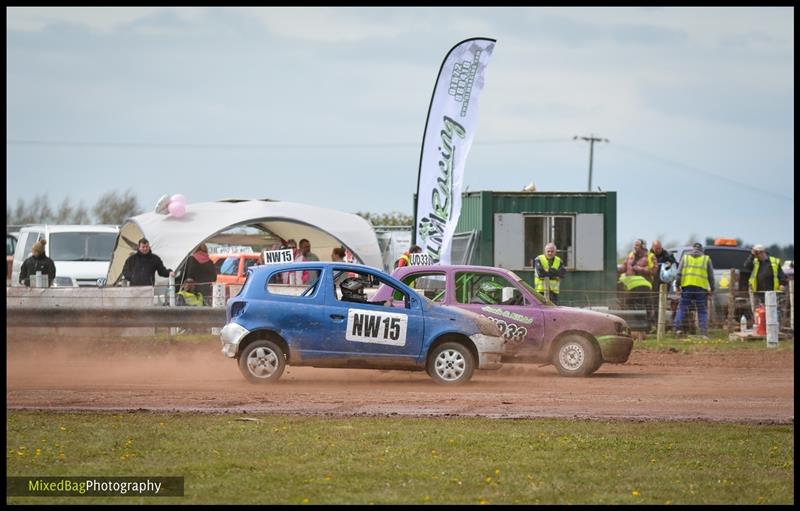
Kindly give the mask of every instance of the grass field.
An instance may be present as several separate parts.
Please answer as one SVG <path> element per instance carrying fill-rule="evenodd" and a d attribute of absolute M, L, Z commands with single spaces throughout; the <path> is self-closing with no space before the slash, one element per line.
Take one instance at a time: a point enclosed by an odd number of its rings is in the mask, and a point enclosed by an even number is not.
<path fill-rule="evenodd" d="M 780 339 L 778 347 L 774 348 L 767 348 L 765 339 L 751 340 L 730 339 L 728 333 L 720 329 L 711 329 L 707 340 L 694 336 L 676 337 L 672 332 L 668 332 L 661 341 L 656 341 L 656 334 L 650 334 L 645 340 L 634 342 L 634 350 L 639 349 L 663 351 L 698 352 L 705 351 L 733 351 L 737 350 L 760 351 L 778 351 L 794 349 L 794 339 Z"/>
<path fill-rule="evenodd" d="M 183 414 L 9 412 L 7 422 L 7 476 L 184 476 L 185 497 L 7 497 L 7 503 L 224 503 L 321 504 L 349 503 L 474 504 L 528 503 L 559 504 L 793 504 L 794 494 L 794 431 L 792 425 L 750 425 L 697 422 L 610 422 L 565 420 L 336 418 Z"/>

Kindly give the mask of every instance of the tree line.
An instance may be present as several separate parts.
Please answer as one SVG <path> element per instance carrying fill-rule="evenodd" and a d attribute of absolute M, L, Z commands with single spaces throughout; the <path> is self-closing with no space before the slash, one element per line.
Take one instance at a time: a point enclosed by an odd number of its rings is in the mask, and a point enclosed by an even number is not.
<path fill-rule="evenodd" d="M 413 225 L 413 216 L 401 212 L 377 213 L 363 212 L 359 211 L 356 214 L 368 221 L 374 226 L 407 226 L 409 227 Z"/>
<path fill-rule="evenodd" d="M 114 190 L 102 195 L 90 210 L 85 207 L 82 201 L 74 205 L 68 195 L 56 208 L 51 208 L 51 203 L 46 194 L 35 196 L 28 201 L 20 198 L 14 208 L 7 206 L 7 225 L 21 225 L 41 223 L 74 224 L 104 224 L 121 225 L 127 219 L 143 212 L 133 191 L 129 189 L 122 192 Z M 356 214 L 368 221 L 374 226 L 412 226 L 414 216 L 400 212 L 378 213 L 358 211 Z M 765 247 L 768 253 L 783 260 L 794 260 L 794 244 L 782 246 L 774 243 Z M 696 234 L 691 234 L 685 244 L 674 241 L 664 241 L 663 246 L 667 248 L 690 245 L 700 240 Z M 624 246 L 618 258 L 624 258 L 631 249 Z M 706 246 L 714 244 L 714 238 L 707 236 L 704 240 Z M 741 239 L 737 239 L 737 246 L 751 246 Z"/>
<path fill-rule="evenodd" d="M 132 189 L 122 192 L 114 190 L 107 192 L 101 196 L 89 211 L 82 201 L 74 204 L 68 195 L 56 207 L 52 207 L 47 194 L 43 194 L 32 197 L 29 201 L 19 198 L 14 208 L 7 204 L 7 225 L 18 226 L 22 225 L 47 223 L 58 224 L 102 224 L 121 225 L 127 219 L 143 212 Z"/>

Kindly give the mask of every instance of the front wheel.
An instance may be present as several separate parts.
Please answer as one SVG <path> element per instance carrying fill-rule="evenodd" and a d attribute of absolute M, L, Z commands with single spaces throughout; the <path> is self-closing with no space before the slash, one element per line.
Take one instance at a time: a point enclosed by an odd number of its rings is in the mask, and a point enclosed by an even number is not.
<path fill-rule="evenodd" d="M 593 373 L 600 367 L 602 360 L 595 346 L 587 339 L 578 335 L 570 335 L 560 340 L 553 354 L 553 363 L 561 375 L 566 376 L 587 376 Z"/>
<path fill-rule="evenodd" d="M 450 385 L 455 385 L 464 383 L 470 380 L 474 371 L 475 363 L 472 354 L 467 347 L 459 343 L 453 342 L 446 342 L 436 347 L 429 356 L 426 368 L 427 372 L 436 383 Z"/>
<path fill-rule="evenodd" d="M 239 366 L 240 370 L 246 379 L 253 383 L 269 383 L 278 380 L 284 371 L 286 363 L 286 358 L 282 350 L 277 344 L 272 341 L 266 340 L 258 340 L 248 345 L 241 354 L 239 361 Z"/>

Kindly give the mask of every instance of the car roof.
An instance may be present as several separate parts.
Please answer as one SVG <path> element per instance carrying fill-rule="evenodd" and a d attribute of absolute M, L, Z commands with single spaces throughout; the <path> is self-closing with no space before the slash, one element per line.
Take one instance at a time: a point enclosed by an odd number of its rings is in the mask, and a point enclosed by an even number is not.
<path fill-rule="evenodd" d="M 401 274 L 405 274 L 412 271 L 439 272 L 445 271 L 449 269 L 453 269 L 459 271 L 476 271 L 498 270 L 502 272 L 510 272 L 510 270 L 491 266 L 477 265 L 450 265 L 434 264 L 432 265 L 418 265 L 406 266 L 395 269 L 393 273 Z"/>
<path fill-rule="evenodd" d="M 44 231 L 50 233 L 73 232 L 89 232 L 112 233 L 118 233 L 119 229 L 118 226 L 112 225 L 90 225 L 68 224 L 39 224 L 24 227 L 20 229 L 20 232 L 39 232 Z"/>
<path fill-rule="evenodd" d="M 302 262 L 284 263 L 264 265 L 251 267 L 251 271 L 271 271 L 275 269 L 297 270 L 310 268 L 329 267 L 333 266 L 351 271 L 366 271 L 379 274 L 386 274 L 381 270 L 370 266 L 352 263 L 335 262 L 327 261 L 300 261 Z"/>

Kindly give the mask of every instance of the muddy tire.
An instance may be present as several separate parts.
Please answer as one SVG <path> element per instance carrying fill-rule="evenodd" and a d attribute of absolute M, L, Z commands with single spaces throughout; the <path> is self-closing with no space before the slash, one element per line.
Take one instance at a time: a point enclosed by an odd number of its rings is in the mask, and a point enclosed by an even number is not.
<path fill-rule="evenodd" d="M 426 367 L 427 372 L 434 382 L 445 385 L 455 385 L 462 384 L 470 380 L 475 368 L 475 362 L 472 354 L 468 348 L 460 343 L 452 342 L 446 342 L 436 347 L 429 355 Z"/>
<path fill-rule="evenodd" d="M 269 383 L 277 381 L 284 371 L 286 364 L 286 358 L 284 352 L 277 344 L 272 341 L 266 340 L 258 340 L 248 345 L 241 354 L 239 361 L 239 366 L 240 370 L 246 379 L 252 383 Z"/>
<path fill-rule="evenodd" d="M 587 339 L 579 335 L 568 335 L 559 341 L 553 353 L 552 361 L 560 374 L 564 376 L 576 377 L 587 376 L 596 371 L 602 363 L 602 359 L 593 343 Z"/>

